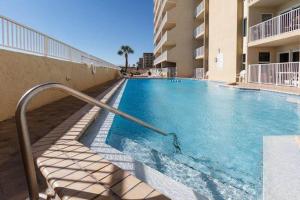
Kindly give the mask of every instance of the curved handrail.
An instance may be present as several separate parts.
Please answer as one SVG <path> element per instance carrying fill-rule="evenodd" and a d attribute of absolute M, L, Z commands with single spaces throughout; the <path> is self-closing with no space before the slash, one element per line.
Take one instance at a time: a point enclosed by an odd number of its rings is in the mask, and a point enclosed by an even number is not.
<path fill-rule="evenodd" d="M 36 86 L 29 90 L 23 95 L 18 103 L 17 108 L 15 115 L 20 148 L 24 165 L 24 166 L 29 193 L 29 198 L 32 200 L 39 200 L 39 193 L 36 174 L 35 169 L 34 161 L 32 153 L 31 145 L 26 117 L 26 112 L 28 104 L 32 98 L 41 92 L 50 89 L 56 89 L 66 93 L 79 99 L 89 104 L 100 107 L 134 122 L 138 124 L 154 131 L 164 136 L 172 135 L 172 133 L 167 133 L 145 122 L 130 115 L 120 111 L 116 109 L 81 92 L 75 90 L 59 83 L 47 83 Z"/>

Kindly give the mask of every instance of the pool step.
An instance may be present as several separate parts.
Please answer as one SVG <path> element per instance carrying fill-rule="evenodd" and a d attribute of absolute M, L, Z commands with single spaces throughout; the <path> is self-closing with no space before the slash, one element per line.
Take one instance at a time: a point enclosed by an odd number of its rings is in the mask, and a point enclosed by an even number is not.
<path fill-rule="evenodd" d="M 150 148 L 143 144 L 144 145 L 139 144 L 132 140 L 114 135 L 109 139 L 115 142 L 113 143 L 122 145 L 111 145 L 121 151 L 132 156 L 136 159 L 172 178 L 177 181 L 182 183 L 192 188 L 201 194 L 211 199 L 230 199 L 233 192 L 242 198 L 240 199 L 256 199 L 255 189 L 253 183 L 245 183 L 221 171 L 218 171 L 218 175 L 220 179 L 213 178 L 214 169 L 202 163 L 200 160 L 196 161 L 183 155 L 168 155 L 161 153 L 154 149 Z M 248 196 L 242 196 L 246 194 Z"/>

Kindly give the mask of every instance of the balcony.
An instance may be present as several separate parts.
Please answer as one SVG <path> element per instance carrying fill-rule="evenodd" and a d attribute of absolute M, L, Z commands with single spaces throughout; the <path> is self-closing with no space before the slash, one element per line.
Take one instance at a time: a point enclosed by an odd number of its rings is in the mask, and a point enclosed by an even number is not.
<path fill-rule="evenodd" d="M 195 12 L 195 16 L 196 18 L 200 17 L 203 12 L 204 12 L 205 7 L 204 2 L 204 0 L 196 7 Z"/>
<path fill-rule="evenodd" d="M 163 19 L 163 13 L 164 15 L 165 11 L 167 11 L 171 9 L 176 6 L 176 4 L 177 0 L 162 0 L 161 3 L 160 9 L 158 10 L 156 11 L 158 11 L 155 15 L 155 19 L 156 19 L 154 23 L 154 30 L 156 31 L 158 28 L 160 24 Z M 157 20 L 156 18 L 157 16 Z"/>
<path fill-rule="evenodd" d="M 204 46 L 200 47 L 195 50 L 195 56 L 194 54 L 195 59 L 200 59 L 204 58 Z"/>
<path fill-rule="evenodd" d="M 157 13 L 161 3 L 161 0 L 158 0 L 154 1 L 154 14 Z M 155 21 L 156 17 L 155 19 L 154 17 L 154 23 Z"/>
<path fill-rule="evenodd" d="M 247 69 L 248 82 L 255 83 L 269 84 L 280 85 L 298 87 L 300 86 L 299 81 L 299 71 L 300 63 L 298 62 L 289 62 L 285 63 L 279 63 L 261 64 L 257 64 L 249 65 Z"/>
<path fill-rule="evenodd" d="M 290 43 L 295 42 L 299 42 L 300 36 L 300 8 L 299 8 L 286 13 L 251 27 L 249 33 L 249 46 L 256 46 L 260 45 L 275 46 L 282 45 L 288 42 Z"/>
<path fill-rule="evenodd" d="M 155 34 L 154 39 L 154 43 L 156 43 L 160 37 L 163 30 L 164 29 L 170 29 L 174 27 L 175 27 L 176 23 L 176 19 L 175 14 L 176 14 L 174 10 L 169 10 L 171 11 L 167 11 L 159 27 L 157 32 Z"/>
<path fill-rule="evenodd" d="M 203 34 L 204 36 L 205 28 L 205 24 L 203 23 L 197 27 L 194 31 L 194 36 L 196 39 L 202 36 Z"/>
<path fill-rule="evenodd" d="M 169 30 L 171 31 L 166 31 L 165 33 L 158 44 L 157 45 L 154 50 L 154 54 L 158 54 L 156 53 L 165 45 L 174 45 L 176 44 L 175 35 L 175 31 L 173 30 Z"/>
<path fill-rule="evenodd" d="M 175 54 L 175 49 L 173 48 L 165 51 L 159 56 L 154 60 L 154 65 L 157 65 L 161 63 L 166 61 L 171 62 L 175 62 L 176 55 Z"/>

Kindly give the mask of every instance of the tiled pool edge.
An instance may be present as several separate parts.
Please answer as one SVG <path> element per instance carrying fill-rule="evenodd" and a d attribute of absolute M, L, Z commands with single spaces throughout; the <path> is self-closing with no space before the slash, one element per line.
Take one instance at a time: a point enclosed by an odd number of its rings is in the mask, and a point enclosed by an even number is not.
<path fill-rule="evenodd" d="M 299 199 L 300 185 L 300 172 L 299 168 L 300 164 L 300 136 L 265 136 L 263 140 L 263 199 L 266 200 L 283 200 L 281 199 L 297 200 Z"/>
<path fill-rule="evenodd" d="M 103 157 L 126 171 L 128 171 L 134 175 L 138 178 L 147 183 L 155 189 L 160 191 L 172 199 L 177 200 L 187 199 L 191 200 L 208 199 L 194 191 L 190 188 L 153 169 L 142 163 L 136 160 L 129 155 L 124 154 L 116 149 L 105 143 L 107 137 L 115 116 L 113 113 L 109 113 L 104 117 L 104 121 L 96 138 L 90 146 L 91 150 L 103 156 Z M 124 91 L 126 87 L 127 82 L 126 80 L 122 87 L 119 91 L 114 100 L 112 100 L 113 107 L 118 108 L 121 99 Z"/>
<path fill-rule="evenodd" d="M 72 131 L 72 129 L 76 129 L 76 131 L 72 138 L 68 138 L 71 140 L 71 139 L 78 140 L 85 131 L 90 125 L 100 112 L 101 108 L 87 104 L 73 114 L 68 118 L 62 122 L 56 127 L 52 130 L 46 135 L 37 141 L 32 145 L 33 149 L 41 145 L 39 144 L 46 139 L 48 135 L 58 134 L 57 135 L 59 136 L 56 137 L 62 136 L 61 139 L 64 139 L 65 133 L 64 131 L 68 131 L 66 130 Z M 113 95 L 124 82 L 126 80 L 122 79 L 115 83 L 110 87 L 96 97 L 97 100 L 101 100 L 102 102 L 107 103 Z M 77 122 L 81 121 L 79 120 L 84 120 L 83 126 L 79 128 L 75 128 Z M 39 155 L 41 153 L 37 152 L 35 156 Z M 44 150 L 42 147 L 41 152 Z M 46 145 L 45 148 L 47 147 Z"/>

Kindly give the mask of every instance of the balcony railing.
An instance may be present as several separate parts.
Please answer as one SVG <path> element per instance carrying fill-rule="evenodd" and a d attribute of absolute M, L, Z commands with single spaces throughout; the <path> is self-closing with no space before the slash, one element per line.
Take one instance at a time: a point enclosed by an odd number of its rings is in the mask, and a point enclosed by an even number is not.
<path fill-rule="evenodd" d="M 0 47 L 4 49 L 16 51 L 42 56 L 63 60 L 69 61 L 77 63 L 83 63 L 100 67 L 119 68 L 112 64 L 101 59 L 86 53 L 71 46 L 65 43 L 46 35 L 31 28 L 14 21 L 3 16 L 0 16 Z"/>
<path fill-rule="evenodd" d="M 201 58 L 204 56 L 204 46 L 200 47 L 195 50 L 195 55 L 194 56 L 196 59 Z"/>
<path fill-rule="evenodd" d="M 198 17 L 204 10 L 204 0 L 196 7 L 195 14 L 195 16 Z"/>
<path fill-rule="evenodd" d="M 269 20 L 256 25 L 250 28 L 249 40 L 250 42 L 259 40 L 267 38 L 285 33 L 297 30 L 300 30 L 300 8 L 299 8 L 283 14 L 279 16 L 273 18 Z"/>
<path fill-rule="evenodd" d="M 282 85 L 289 86 L 300 87 L 299 80 L 299 75 L 300 69 L 299 71 L 300 63 L 298 62 L 290 62 L 286 63 L 279 63 L 261 64 L 257 64 L 249 65 L 247 70 L 248 82 L 257 83 L 269 84 Z"/>
<path fill-rule="evenodd" d="M 204 23 L 200 25 L 194 30 L 194 37 L 197 38 L 204 33 L 205 26 Z"/>

